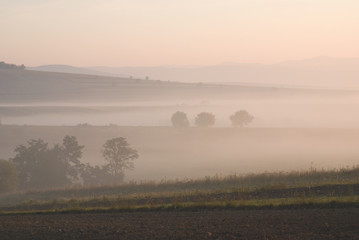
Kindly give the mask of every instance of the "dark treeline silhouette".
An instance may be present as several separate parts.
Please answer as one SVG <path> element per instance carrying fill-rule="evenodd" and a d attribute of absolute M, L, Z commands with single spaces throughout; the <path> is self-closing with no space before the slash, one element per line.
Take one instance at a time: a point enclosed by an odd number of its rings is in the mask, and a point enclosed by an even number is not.
<path fill-rule="evenodd" d="M 78 143 L 77 139 L 73 136 L 64 136 L 62 144 L 57 144 L 52 147 L 41 139 L 33 139 L 28 141 L 26 145 L 21 145 L 15 148 L 16 156 L 8 161 L 2 160 L 0 166 L 0 181 L 7 186 L 0 186 L 0 192 L 8 192 L 14 190 L 16 184 L 19 190 L 40 189 L 44 189 L 75 186 L 82 186 L 112 184 L 119 184 L 123 182 L 125 170 L 134 168 L 133 161 L 138 158 L 138 152 L 130 147 L 125 138 L 114 138 L 107 141 L 103 146 L 102 152 L 107 164 L 100 166 L 93 166 L 89 164 L 85 164 L 81 162 L 83 146 Z"/>
<path fill-rule="evenodd" d="M 21 65 L 9 64 L 2 61 L 1 63 L 0 61 L 0 69 L 6 69 L 21 70 L 25 70 L 25 66 L 23 65 Z"/>

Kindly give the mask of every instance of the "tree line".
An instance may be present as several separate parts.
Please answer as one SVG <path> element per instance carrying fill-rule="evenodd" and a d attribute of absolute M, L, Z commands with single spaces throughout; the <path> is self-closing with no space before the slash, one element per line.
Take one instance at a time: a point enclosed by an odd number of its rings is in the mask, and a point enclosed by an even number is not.
<path fill-rule="evenodd" d="M 232 124 L 232 126 L 237 127 L 243 127 L 251 123 L 254 119 L 255 118 L 251 115 L 245 110 L 239 110 L 229 117 L 230 120 Z M 194 124 L 198 127 L 210 127 L 214 125 L 215 123 L 215 115 L 211 113 L 207 112 L 201 112 L 196 116 Z M 186 113 L 179 111 L 178 111 L 173 114 L 171 118 L 171 122 L 174 127 L 189 127 L 190 125 L 188 118 Z"/>
<path fill-rule="evenodd" d="M 0 159 L 0 194 L 12 191 L 16 189 L 22 190 L 55 188 L 75 186 L 82 186 L 112 184 L 117 184 L 122 182 L 124 178 L 124 171 L 128 169 L 133 169 L 134 165 L 133 161 L 139 157 L 138 152 L 129 145 L 125 138 L 120 137 L 107 140 L 102 147 L 102 154 L 106 163 L 102 165 L 93 165 L 81 162 L 82 153 L 84 146 L 80 145 L 75 136 L 65 136 L 61 144 L 57 144 L 52 147 L 41 139 L 33 139 L 28 141 L 26 145 L 21 145 L 15 148 L 16 155 L 8 161 Z"/>
<path fill-rule="evenodd" d="M 65 136 L 61 144 L 57 144 L 52 147 L 46 142 L 41 139 L 33 139 L 28 141 L 26 145 L 20 145 L 14 149 L 15 157 L 8 160 L 0 160 L 0 194 L 12 191 L 16 189 L 22 190 L 37 189 L 59 188 L 64 187 L 115 184 L 123 183 L 125 170 L 132 170 L 134 167 L 134 160 L 139 157 L 137 150 L 131 148 L 129 144 L 125 138 L 121 137 L 110 139 L 105 142 L 102 147 L 102 155 L 105 161 L 104 165 L 92 165 L 81 161 L 84 146 L 79 144 L 75 136 Z M 233 126 L 243 127 L 251 123 L 254 118 L 246 110 L 239 110 L 229 117 Z M 207 112 L 200 112 L 195 119 L 195 125 L 199 127 L 209 127 L 215 125 L 215 115 Z M 186 113 L 178 111 L 172 115 L 171 120 L 174 127 L 189 127 L 189 122 Z"/>
<path fill-rule="evenodd" d="M 21 65 L 9 64 L 2 61 L 1 63 L 0 61 L 0 69 L 6 69 L 21 70 L 25 70 L 25 66 L 23 65 Z"/>

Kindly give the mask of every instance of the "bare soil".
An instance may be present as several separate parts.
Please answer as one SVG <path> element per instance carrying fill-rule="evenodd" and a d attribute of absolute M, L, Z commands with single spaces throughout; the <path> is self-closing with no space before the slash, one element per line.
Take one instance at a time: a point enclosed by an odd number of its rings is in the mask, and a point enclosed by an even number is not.
<path fill-rule="evenodd" d="M 44 214 L 0 215 L 0 239 L 4 240 L 11 239 L 297 239 L 359 239 L 359 208 L 347 208 L 345 209 L 311 209 L 289 210 L 214 210 L 192 211 L 129 212 L 99 213 L 61 214 Z"/>

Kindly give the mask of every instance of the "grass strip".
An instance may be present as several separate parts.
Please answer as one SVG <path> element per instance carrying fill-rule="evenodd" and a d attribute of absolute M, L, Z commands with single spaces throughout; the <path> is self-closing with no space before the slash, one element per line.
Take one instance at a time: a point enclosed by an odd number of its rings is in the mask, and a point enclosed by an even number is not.
<path fill-rule="evenodd" d="M 77 207 L 62 209 L 40 210 L 18 211 L 14 211 L 8 212 L 4 211 L 0 211 L 0 215 L 44 214 L 72 214 L 95 213 L 129 212 L 170 211 L 193 211 L 216 210 L 264 210 L 305 209 L 320 209 L 343 208 L 359 208 L 359 198 L 351 196 L 352 197 L 336 197 L 314 198 L 308 198 L 300 199 L 296 198 L 282 199 L 270 199 L 260 200 L 238 201 L 230 201 L 196 202 L 191 202 L 170 204 L 150 205 L 145 205 L 121 207 L 118 206 L 110 207 L 81 208 Z"/>

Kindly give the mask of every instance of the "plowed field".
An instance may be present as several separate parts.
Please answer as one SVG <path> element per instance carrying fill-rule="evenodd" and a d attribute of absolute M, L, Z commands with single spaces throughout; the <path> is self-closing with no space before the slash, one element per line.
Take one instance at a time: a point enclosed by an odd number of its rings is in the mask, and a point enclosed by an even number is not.
<path fill-rule="evenodd" d="M 16 239 L 134 239 L 266 239 L 359 239 L 359 208 L 346 208 L 344 209 L 308 209 L 286 210 L 214 210 L 190 211 L 129 212 L 97 213 L 63 214 L 44 214 L 0 215 L 0 240 Z"/>

